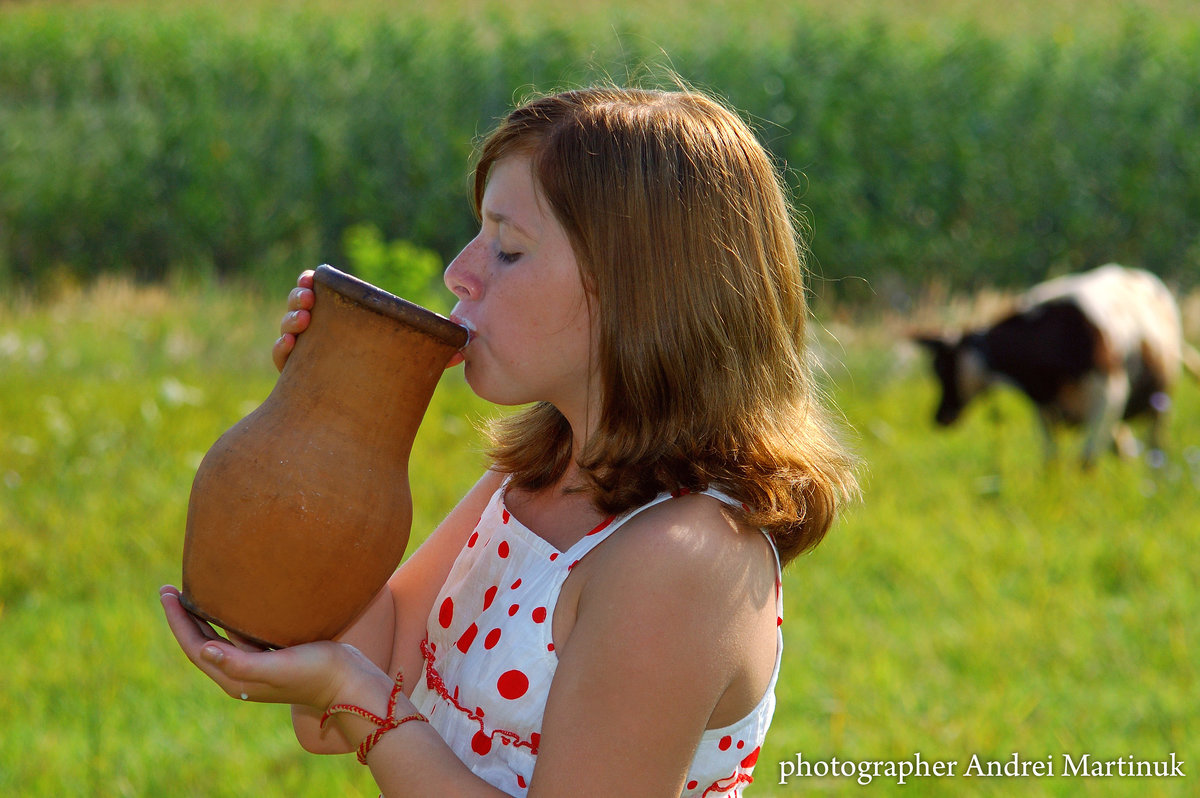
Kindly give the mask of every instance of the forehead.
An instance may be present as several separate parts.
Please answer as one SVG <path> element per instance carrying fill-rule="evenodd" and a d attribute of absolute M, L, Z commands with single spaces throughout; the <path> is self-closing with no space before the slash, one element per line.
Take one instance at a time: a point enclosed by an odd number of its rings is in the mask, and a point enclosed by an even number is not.
<path fill-rule="evenodd" d="M 522 155 L 511 155 L 498 160 L 490 170 L 487 184 L 482 200 L 481 212 L 484 218 L 496 222 L 509 222 L 521 227 L 539 227 L 544 223 L 545 211 L 535 179 L 530 158 Z"/>

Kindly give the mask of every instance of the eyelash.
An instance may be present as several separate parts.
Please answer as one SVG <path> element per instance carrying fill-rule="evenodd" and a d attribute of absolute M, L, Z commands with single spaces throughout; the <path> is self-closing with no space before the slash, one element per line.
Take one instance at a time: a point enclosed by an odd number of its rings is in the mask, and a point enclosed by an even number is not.
<path fill-rule="evenodd" d="M 497 259 L 503 263 L 508 264 L 515 263 L 520 257 L 521 253 L 511 253 L 497 250 L 496 255 Z"/>

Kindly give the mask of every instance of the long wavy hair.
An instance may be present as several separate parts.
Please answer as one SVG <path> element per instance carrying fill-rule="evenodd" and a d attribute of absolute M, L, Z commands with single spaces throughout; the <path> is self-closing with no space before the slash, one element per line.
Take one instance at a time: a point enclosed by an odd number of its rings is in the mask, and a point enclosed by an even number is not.
<path fill-rule="evenodd" d="M 530 156 L 538 188 L 572 243 L 599 332 L 597 351 L 602 397 L 599 425 L 577 458 L 595 507 L 608 514 L 635 508 L 664 491 L 695 491 L 713 485 L 742 503 L 746 523 L 768 530 L 785 562 L 821 541 L 841 504 L 857 492 L 855 462 L 816 389 L 805 345 L 806 303 L 804 251 L 779 173 L 750 128 L 734 113 L 702 93 L 601 87 L 559 93 L 526 102 L 511 112 L 482 144 L 474 174 L 474 203 L 478 213 L 492 167 L 506 155 Z M 572 458 L 572 430 L 556 408 L 543 402 L 493 422 L 489 429 L 494 467 L 511 475 L 513 486 L 534 491 L 556 483 Z"/>

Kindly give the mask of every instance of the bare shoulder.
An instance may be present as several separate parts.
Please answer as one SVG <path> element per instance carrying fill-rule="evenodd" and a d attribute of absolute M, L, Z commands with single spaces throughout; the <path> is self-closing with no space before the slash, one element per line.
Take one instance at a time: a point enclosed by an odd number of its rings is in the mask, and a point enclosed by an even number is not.
<path fill-rule="evenodd" d="M 684 495 L 644 510 L 625 524 L 614 537 L 596 550 L 588 578 L 590 592 L 617 592 L 631 598 L 646 597 L 687 610 L 692 617 L 705 616 L 718 623 L 727 622 L 740 614 L 753 613 L 773 603 L 777 573 L 771 547 L 762 532 L 739 521 L 729 507 L 710 495 Z"/>
<path fill-rule="evenodd" d="M 629 521 L 623 534 L 615 542 L 614 551 L 625 549 L 624 555 L 654 559 L 657 566 L 680 569 L 701 578 L 721 580 L 724 574 L 744 568 L 763 570 L 774 578 L 774 561 L 765 537 L 762 533 L 738 520 L 730 507 L 712 496 L 701 494 L 692 494 L 678 497 L 645 510 Z"/>

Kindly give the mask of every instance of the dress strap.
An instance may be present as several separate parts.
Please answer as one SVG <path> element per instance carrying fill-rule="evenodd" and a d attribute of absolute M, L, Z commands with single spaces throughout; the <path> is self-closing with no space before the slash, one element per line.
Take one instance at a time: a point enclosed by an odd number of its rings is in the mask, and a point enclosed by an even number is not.
<path fill-rule="evenodd" d="M 572 567 L 625 523 L 643 511 L 672 498 L 672 493 L 663 493 L 645 504 L 619 515 L 609 516 L 568 549 L 565 553 L 565 560 L 568 567 Z"/>
<path fill-rule="evenodd" d="M 603 521 L 572 546 L 565 554 L 567 565 L 572 566 L 585 556 L 624 524 L 645 510 L 684 494 L 668 492 L 664 492 L 642 505 L 619 515 L 611 516 Z M 710 496 L 725 504 L 736 507 L 741 505 L 726 494 L 714 488 L 708 488 L 697 493 Z M 773 543 L 768 536 L 776 562 L 777 574 L 779 570 L 779 559 Z"/>
<path fill-rule="evenodd" d="M 776 576 L 776 599 L 777 609 L 780 625 L 782 624 L 783 601 L 782 596 L 782 565 L 777 547 L 773 538 L 764 529 L 760 529 L 770 548 L 774 559 Z M 703 492 L 727 504 L 741 507 L 746 510 L 745 505 L 735 500 L 726 494 L 716 489 L 710 488 Z"/>

